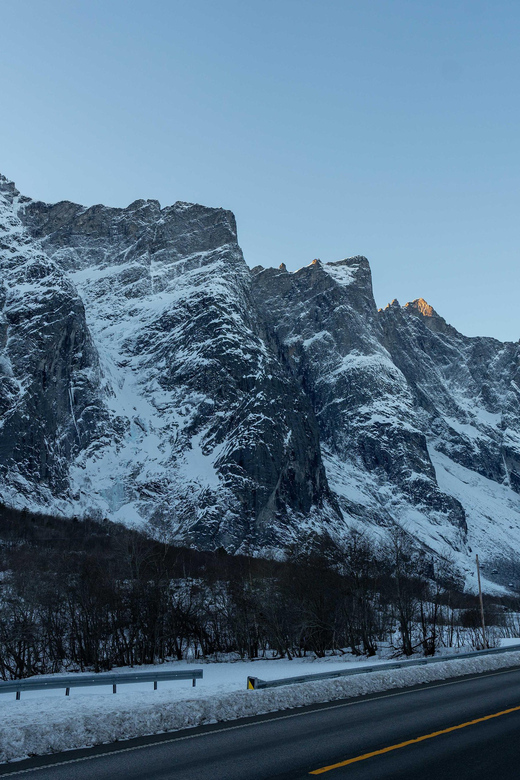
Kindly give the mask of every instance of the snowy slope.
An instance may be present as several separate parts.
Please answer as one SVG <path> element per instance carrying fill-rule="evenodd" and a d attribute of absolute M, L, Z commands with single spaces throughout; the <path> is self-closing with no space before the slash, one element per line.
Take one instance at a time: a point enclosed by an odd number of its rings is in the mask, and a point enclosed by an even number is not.
<path fill-rule="evenodd" d="M 468 526 L 468 548 L 484 562 L 484 575 L 488 580 L 490 567 L 495 564 L 500 566 L 500 562 L 495 561 L 496 556 L 516 560 L 520 546 L 520 504 L 518 494 L 506 485 L 500 484 L 462 466 L 436 450 L 432 446 L 429 451 L 435 467 L 438 483 L 442 490 L 459 500 L 465 509 Z M 457 555 L 459 567 L 466 572 L 468 587 L 473 590 L 477 588 L 475 568 L 471 563 Z"/>

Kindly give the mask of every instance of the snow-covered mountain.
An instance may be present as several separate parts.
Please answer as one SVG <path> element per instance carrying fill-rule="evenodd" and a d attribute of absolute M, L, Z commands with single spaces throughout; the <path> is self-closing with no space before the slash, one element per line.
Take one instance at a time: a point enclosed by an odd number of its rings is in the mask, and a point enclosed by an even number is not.
<path fill-rule="evenodd" d="M 12 505 L 44 508 L 70 515 L 92 514 L 152 528 L 154 533 L 202 547 L 271 551 L 324 532 L 340 539 L 349 526 L 368 528 L 379 537 L 396 524 L 404 526 L 422 547 L 443 554 L 449 551 L 463 568 L 473 550 L 489 561 L 514 555 L 520 544 L 520 345 L 462 336 L 422 300 L 376 310 L 368 261 L 360 256 L 327 265 L 316 261 L 292 274 L 283 267 L 248 269 L 237 242 L 235 221 L 231 212 L 180 202 L 162 209 L 157 201 L 136 201 L 127 208 L 85 207 L 67 202 L 49 205 L 21 197 L 12 183 L 0 177 L 0 500 Z"/>

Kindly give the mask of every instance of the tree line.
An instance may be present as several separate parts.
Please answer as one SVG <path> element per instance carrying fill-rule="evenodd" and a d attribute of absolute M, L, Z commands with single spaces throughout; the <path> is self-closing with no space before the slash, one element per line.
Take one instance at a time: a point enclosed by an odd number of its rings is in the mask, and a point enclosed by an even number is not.
<path fill-rule="evenodd" d="M 68 520 L 0 507 L 0 678 L 9 679 L 70 670 L 107 670 L 113 667 L 157 663 L 172 659 L 288 657 L 323 656 L 331 652 L 373 656 L 382 644 L 396 654 L 433 654 L 440 648 L 471 642 L 475 647 L 483 644 L 475 598 L 463 592 L 450 560 L 436 561 L 415 549 L 406 533 L 396 529 L 385 544 L 375 544 L 367 535 L 353 530 L 340 546 L 324 538 L 310 550 L 290 550 L 284 561 L 229 555 L 223 550 L 204 552 L 174 546 L 113 523 L 88 520 Z M 518 610 L 512 600 L 486 604 L 488 624 L 503 622 L 508 610 Z"/>

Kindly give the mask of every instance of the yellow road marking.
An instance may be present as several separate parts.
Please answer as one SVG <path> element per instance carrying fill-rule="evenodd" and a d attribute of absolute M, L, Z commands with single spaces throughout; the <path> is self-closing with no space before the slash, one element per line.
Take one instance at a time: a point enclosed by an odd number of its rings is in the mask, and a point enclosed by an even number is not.
<path fill-rule="evenodd" d="M 316 714 L 322 712 L 359 706 L 369 702 L 412 695 L 422 691 L 416 687 L 399 691 L 381 694 L 367 699 L 359 698 L 337 704 L 330 704 L 326 707 L 320 706 L 316 709 L 309 709 L 302 712 L 293 712 L 243 724 L 227 726 L 209 731 L 177 737 L 170 738 L 131 747 L 122 747 L 116 750 L 110 750 L 73 759 L 46 764 L 36 767 L 32 767 L 3 774 L 7 777 L 16 776 L 59 767 L 70 764 L 80 763 L 121 754 L 135 752 L 149 748 L 206 737 L 227 732 L 246 729 L 263 724 L 298 718 Z M 443 687 L 449 687 L 492 677 L 518 673 L 519 665 L 497 671 L 485 671 L 462 677 L 452 679 L 447 682 L 432 682 L 421 690 L 426 691 Z M 319 701 L 314 704 L 319 706 Z"/>
<path fill-rule="evenodd" d="M 442 735 L 458 730 L 514 712 L 520 711 L 520 705 L 506 710 L 466 722 L 459 725 L 441 730 L 396 744 L 390 746 L 379 750 L 374 751 L 331 765 L 311 771 L 309 774 L 316 775 L 320 774 L 361 761 L 376 756 L 380 755 Z"/>

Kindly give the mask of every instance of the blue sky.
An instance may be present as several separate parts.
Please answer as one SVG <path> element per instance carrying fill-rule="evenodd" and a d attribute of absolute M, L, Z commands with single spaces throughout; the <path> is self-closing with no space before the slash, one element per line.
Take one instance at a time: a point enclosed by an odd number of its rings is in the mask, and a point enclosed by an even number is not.
<path fill-rule="evenodd" d="M 463 333 L 519 340 L 520 236 L 520 77 L 520 2 L 451 2 L 315 0 L 189 0 L 103 0 L 0 0 L 0 171 L 17 182 L 23 193 L 46 201 L 67 200 L 123 206 L 140 197 L 158 198 L 164 206 L 180 199 L 233 209 L 237 217 L 240 242 L 249 266 L 286 264 L 292 271 L 318 257 L 327 262 L 362 253 L 371 261 L 376 301 L 381 307 L 396 296 L 402 303 L 422 296 Z"/>

